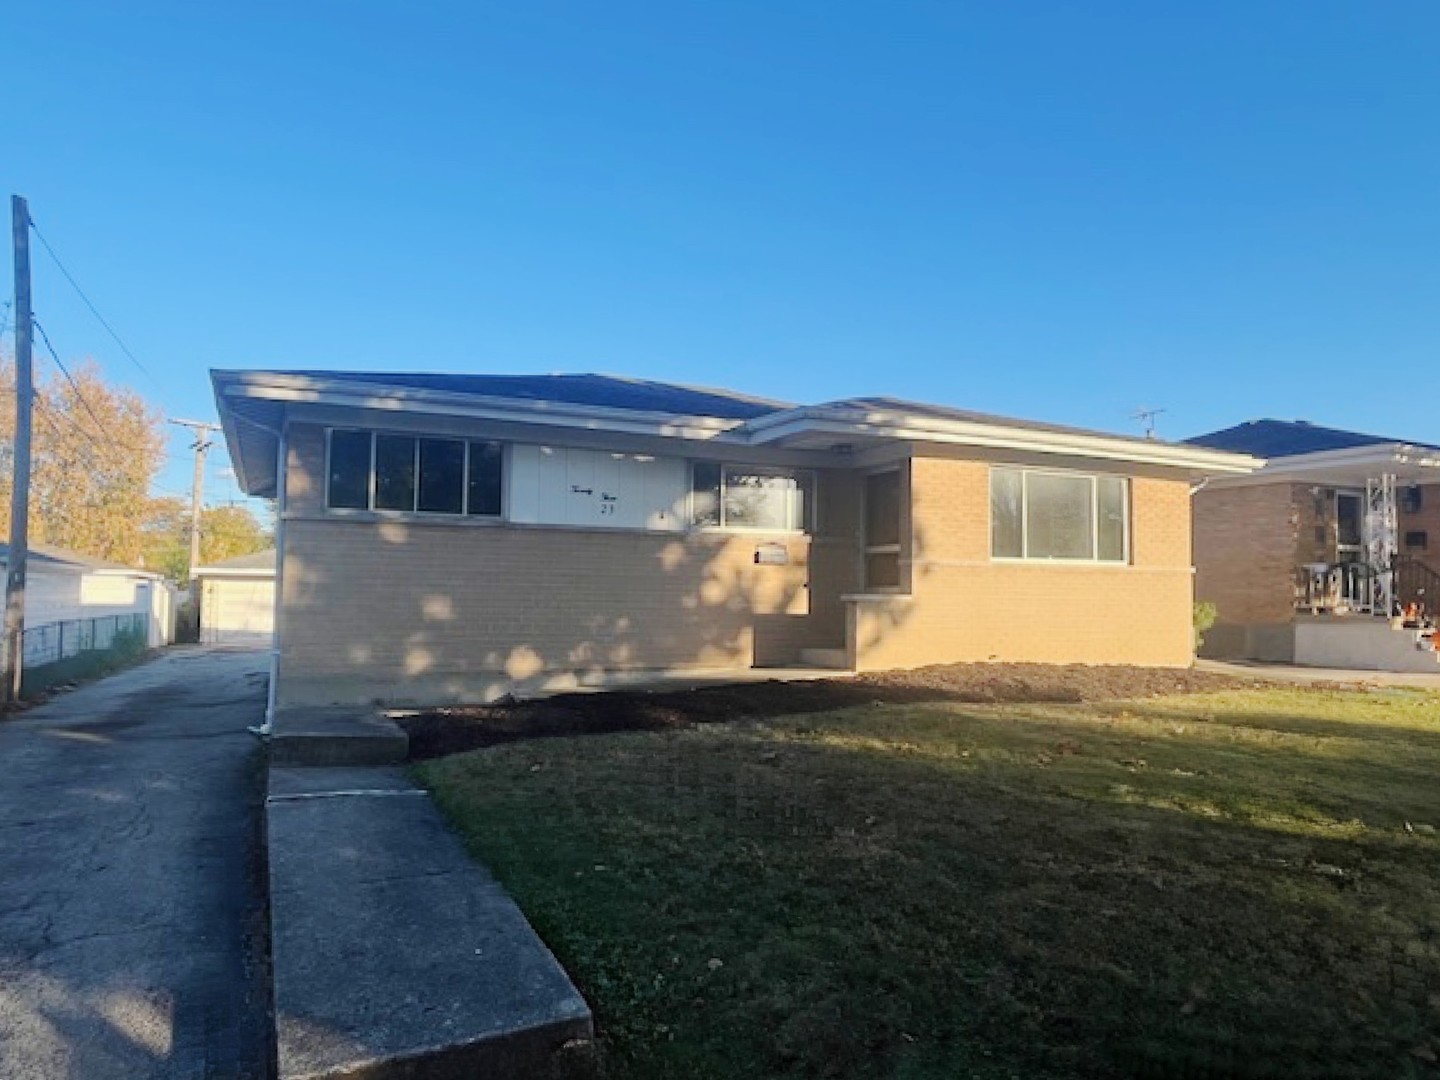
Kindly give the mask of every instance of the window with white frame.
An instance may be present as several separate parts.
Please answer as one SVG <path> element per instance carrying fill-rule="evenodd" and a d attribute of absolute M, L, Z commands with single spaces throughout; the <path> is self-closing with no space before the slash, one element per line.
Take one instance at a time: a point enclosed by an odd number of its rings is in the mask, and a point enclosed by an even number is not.
<path fill-rule="evenodd" d="M 495 517 L 501 515 L 503 450 L 497 442 L 396 434 L 348 429 L 331 429 L 328 434 L 326 507 L 333 509 L 395 511 L 424 514 Z"/>
<path fill-rule="evenodd" d="M 1090 561 L 1122 563 L 1129 559 L 1129 480 L 1123 477 L 998 466 L 991 468 L 991 524 L 993 557 L 1009 559 Z"/>
<path fill-rule="evenodd" d="M 694 462 L 692 468 L 692 525 L 702 527 L 782 532 L 799 532 L 808 529 L 813 486 L 810 474 L 789 470 L 725 465 L 714 462 Z"/>

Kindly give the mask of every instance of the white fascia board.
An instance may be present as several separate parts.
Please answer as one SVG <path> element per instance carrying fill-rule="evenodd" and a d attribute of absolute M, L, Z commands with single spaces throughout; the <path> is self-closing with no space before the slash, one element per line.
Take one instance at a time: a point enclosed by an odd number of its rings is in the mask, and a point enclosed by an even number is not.
<path fill-rule="evenodd" d="M 277 571 L 273 568 L 231 568 L 198 566 L 193 572 L 192 577 L 205 577 L 220 578 L 224 577 L 243 578 L 276 578 Z"/>
<path fill-rule="evenodd" d="M 1390 443 L 1310 453 L 1271 459 L 1261 469 L 1244 477 L 1227 478 L 1224 482 L 1228 486 L 1271 482 L 1278 479 L 1291 478 L 1303 482 L 1311 475 L 1324 480 L 1324 474 L 1333 474 L 1342 470 L 1364 470 L 1375 476 L 1387 472 L 1399 471 L 1411 476 L 1429 469 L 1437 470 L 1436 481 L 1440 481 L 1440 449 L 1410 444 Z"/>
<path fill-rule="evenodd" d="M 1252 473 L 1264 464 L 1262 458 L 1160 442 L 1153 445 L 1130 440 L 961 421 L 948 421 L 903 414 L 888 415 L 883 421 L 859 422 L 849 419 L 826 419 L 823 410 L 801 410 L 780 417 L 760 419 L 768 423 L 752 422 L 747 427 L 752 445 L 762 445 L 795 436 L 822 433 L 842 438 L 862 436 L 909 441 L 974 446 L 1160 465 L 1217 475 L 1240 475 Z"/>
<path fill-rule="evenodd" d="M 268 373 L 216 372 L 215 380 L 224 397 L 243 397 L 289 405 L 324 405 L 381 412 L 439 413 L 483 420 L 500 421 L 704 440 L 718 438 L 743 425 L 744 421 L 542 401 L 530 402 L 517 399 L 398 387 L 381 388 L 374 384 Z"/>

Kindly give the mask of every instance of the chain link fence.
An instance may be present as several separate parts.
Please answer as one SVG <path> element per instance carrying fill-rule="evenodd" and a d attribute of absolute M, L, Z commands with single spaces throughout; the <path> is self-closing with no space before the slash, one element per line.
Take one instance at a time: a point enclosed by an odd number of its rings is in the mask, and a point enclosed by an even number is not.
<path fill-rule="evenodd" d="M 97 674 L 143 653 L 148 646 L 150 615 L 144 611 L 114 615 L 61 621 L 28 628 L 24 631 L 22 647 L 23 693 L 40 691 L 69 680 Z"/>

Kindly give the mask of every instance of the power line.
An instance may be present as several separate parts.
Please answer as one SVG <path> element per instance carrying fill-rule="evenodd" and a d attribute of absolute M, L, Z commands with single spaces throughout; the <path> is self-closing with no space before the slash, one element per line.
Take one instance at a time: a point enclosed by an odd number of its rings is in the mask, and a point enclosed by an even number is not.
<path fill-rule="evenodd" d="M 29 220 L 30 227 L 53 261 L 93 315 L 109 334 L 125 355 L 140 371 L 153 380 L 154 376 L 138 359 L 92 302 L 60 259 L 31 216 Z"/>
<path fill-rule="evenodd" d="M 79 385 L 71 375 L 51 343 L 47 332 L 38 320 L 32 320 L 33 324 L 40 335 L 50 355 L 74 391 L 78 399 L 99 429 L 103 431 L 105 426 L 90 405 Z"/>
<path fill-rule="evenodd" d="M 42 397 L 37 397 L 36 402 L 38 412 L 58 440 L 63 435 L 56 421 L 62 422 L 83 438 L 96 453 L 103 455 L 114 450 L 113 447 L 107 448 L 101 445 L 92 434 L 67 413 L 57 411 Z M 188 501 L 189 495 L 176 489 L 156 486 L 151 486 L 150 491 L 174 498 Z"/>
<path fill-rule="evenodd" d="M 81 404 L 103 433 L 105 425 L 96 414 L 84 392 L 63 363 L 39 320 L 32 317 L 32 324 L 39 333 L 51 357 L 74 391 Z M 155 448 L 135 446 L 116 442 L 115 445 L 135 453 L 153 453 Z M 180 461 L 180 456 L 171 453 L 162 445 L 159 451 L 161 457 L 169 460 Z M 3 392 L 14 393 L 8 387 Z"/>

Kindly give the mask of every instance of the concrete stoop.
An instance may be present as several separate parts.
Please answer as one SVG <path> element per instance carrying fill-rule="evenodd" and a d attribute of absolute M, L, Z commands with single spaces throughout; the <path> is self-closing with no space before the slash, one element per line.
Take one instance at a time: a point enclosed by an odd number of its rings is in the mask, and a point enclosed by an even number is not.
<path fill-rule="evenodd" d="M 268 742 L 271 766 L 303 766 L 324 767 L 397 765 L 405 761 L 408 751 L 408 736 L 394 721 L 374 710 L 363 707 L 296 707 L 278 710 Z"/>
<path fill-rule="evenodd" d="M 428 797 L 397 768 L 272 768 L 267 802 L 273 979 L 280 1080 L 453 1080 L 463 1077 L 569 1078 L 594 1076 L 593 1025 L 589 1007 L 518 908 L 488 872 L 470 858 Z"/>

